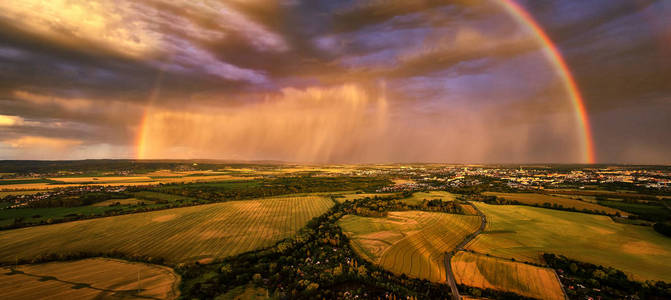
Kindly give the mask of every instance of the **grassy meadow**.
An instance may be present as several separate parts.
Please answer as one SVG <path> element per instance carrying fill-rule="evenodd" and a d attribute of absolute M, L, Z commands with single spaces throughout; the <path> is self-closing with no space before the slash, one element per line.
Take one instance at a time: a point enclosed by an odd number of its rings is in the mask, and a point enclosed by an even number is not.
<path fill-rule="evenodd" d="M 552 269 L 544 268 L 530 265 L 468 252 L 460 251 L 451 260 L 452 269 L 457 283 L 483 289 L 492 289 L 501 291 L 512 292 L 523 296 L 540 299 L 564 300 L 564 296 L 559 281 Z"/>
<path fill-rule="evenodd" d="M 314 217 L 326 212 L 334 203 L 326 197 L 275 197 L 271 198 L 220 203 L 102 218 L 2 231 L 0 233 L 0 262 L 12 262 L 16 258 L 30 259 L 41 254 L 79 252 L 105 252 L 112 251 L 163 258 L 170 263 L 217 259 L 264 247 L 270 246 L 280 240 L 292 235 Z"/>
<path fill-rule="evenodd" d="M 0 268 L 0 295 L 6 300 L 21 299 L 136 299 L 140 298 L 161 299 L 176 299 L 179 295 L 178 287 L 180 279 L 178 275 L 170 269 L 165 267 L 105 258 L 95 258 L 75 261 L 61 262 L 55 262 L 33 265 L 19 265 L 14 272 L 8 268 Z"/>
<path fill-rule="evenodd" d="M 431 212 L 415 211 L 405 211 L 403 212 L 390 212 L 388 216 L 384 218 L 363 217 L 352 215 L 344 216 L 338 223 L 349 238 L 353 247 L 362 257 L 395 273 L 438 282 L 446 281 L 445 252 L 451 251 L 464 237 L 473 232 L 480 226 L 480 217 Z"/>
<path fill-rule="evenodd" d="M 524 206 L 508 205 L 490 205 L 476 202 L 477 207 L 487 216 L 487 229 L 470 243 L 466 248 L 482 253 L 525 261 L 542 263 L 541 256 L 544 252 L 567 256 L 572 259 L 620 269 L 636 280 L 656 280 L 671 281 L 671 273 L 667 270 L 671 263 L 671 239 L 660 234 L 648 227 L 617 223 L 606 216 L 578 213 Z"/>
<path fill-rule="evenodd" d="M 623 216 L 629 215 L 624 211 L 590 202 L 573 199 L 568 196 L 557 196 L 533 193 L 509 193 L 489 192 L 485 192 L 484 195 L 493 196 L 515 201 L 528 205 L 537 205 L 541 206 L 545 203 L 555 204 L 563 206 L 565 208 L 573 208 L 580 211 L 581 210 L 603 211 L 611 215 L 619 213 Z"/>

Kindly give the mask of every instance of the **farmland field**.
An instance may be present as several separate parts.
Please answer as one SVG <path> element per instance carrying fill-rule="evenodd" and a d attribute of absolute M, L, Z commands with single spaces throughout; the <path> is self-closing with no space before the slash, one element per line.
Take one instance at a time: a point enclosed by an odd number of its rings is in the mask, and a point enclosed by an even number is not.
<path fill-rule="evenodd" d="M 573 259 L 616 268 L 622 270 L 635 280 L 658 280 L 671 281 L 671 272 L 668 272 L 668 267 L 671 263 L 671 239 L 662 235 L 647 227 L 616 223 L 606 216 L 569 212 L 524 206 L 508 205 L 491 205 L 476 203 L 477 207 L 487 216 L 487 228 L 466 247 L 478 252 L 525 261 L 541 263 L 541 256 L 543 252 L 564 255 Z"/>
<path fill-rule="evenodd" d="M 9 209 L 4 209 L 0 210 L 0 226 L 6 226 L 12 224 L 17 217 L 27 223 L 33 223 L 38 224 L 49 219 L 62 219 L 67 217 L 65 216 L 75 216 L 79 215 L 83 216 L 98 215 L 102 215 L 107 211 L 114 210 L 115 208 L 107 206 L 97 206 L 91 205 L 87 206 L 67 207 L 43 208 L 31 208 Z M 122 199 L 112 199 L 116 202 Z"/>
<path fill-rule="evenodd" d="M 469 234 L 475 231 L 480 226 L 480 218 L 476 216 L 468 216 L 433 212 L 411 211 L 403 212 L 390 212 L 386 218 L 374 218 L 349 215 L 342 218 L 338 223 L 346 234 L 350 237 L 353 248 L 363 257 L 397 274 L 403 273 L 409 276 L 440 282 L 446 281 L 446 271 L 444 263 L 445 252 L 450 251 Z"/>
<path fill-rule="evenodd" d="M 112 199 L 86 206 L 38 208 L 0 209 L 0 226 L 8 226 L 17 218 L 21 219 L 26 223 L 39 224 L 42 222 L 47 222 L 49 218 L 53 220 L 66 219 L 69 217 L 85 217 L 95 215 L 101 216 L 111 211 L 133 211 L 133 206 L 143 202 L 147 209 L 160 208 L 164 205 L 154 203 L 171 202 L 191 203 L 197 200 L 190 197 L 147 191 L 143 191 L 132 194 L 136 197 L 128 199 Z M 110 207 L 110 205 L 120 201 L 121 206 Z M 0 203 L 0 207 L 4 207 L 2 203 Z"/>
<path fill-rule="evenodd" d="M 226 175 L 219 175 L 215 173 L 210 174 L 201 172 L 197 174 L 188 174 L 181 176 L 159 176 L 155 177 L 143 176 L 111 176 L 107 177 L 103 176 L 97 177 L 55 177 L 47 179 L 8 179 L 0 180 L 0 190 L 7 191 L 34 190 L 42 190 L 73 187 L 82 185 L 103 186 L 138 186 L 153 185 L 173 183 L 186 183 L 207 182 L 228 181 L 251 180 L 256 177 L 249 177 Z"/>
<path fill-rule="evenodd" d="M 452 201 L 456 200 L 456 195 L 448 192 L 440 191 L 431 191 L 427 192 L 415 192 L 409 197 L 401 200 L 410 205 L 417 205 L 421 204 L 425 200 L 430 200 L 439 199 L 443 201 Z"/>
<path fill-rule="evenodd" d="M 2 268 L 2 274 L 0 274 L 0 293 L 3 299 L 99 299 L 103 298 L 126 299 L 137 298 L 174 299 L 179 296 L 178 286 L 180 281 L 179 276 L 170 269 L 165 267 L 112 259 L 95 258 L 75 261 L 63 262 L 55 262 L 33 265 L 19 265 L 14 273 L 8 268 Z M 136 294 L 139 288 L 141 293 Z"/>
<path fill-rule="evenodd" d="M 549 269 L 487 256 L 483 255 L 460 251 L 451 260 L 452 269 L 454 273 L 457 283 L 479 288 L 483 289 L 487 288 L 504 291 L 511 292 L 528 297 L 540 299 L 553 299 L 560 300 L 564 299 L 563 292 L 556 276 L 553 270 Z"/>
<path fill-rule="evenodd" d="M 536 205 L 541 206 L 546 203 L 561 205 L 565 208 L 574 208 L 579 211 L 581 210 L 604 211 L 608 214 L 612 215 L 618 213 L 624 216 L 628 215 L 628 213 L 623 211 L 589 202 L 568 198 L 570 197 L 564 197 L 532 193 L 509 193 L 485 192 L 484 195 L 492 196 L 496 196 L 498 197 L 516 201 L 528 205 Z"/>
<path fill-rule="evenodd" d="M 10 230 L 0 232 L 0 261 L 13 261 L 15 257 L 27 259 L 46 253 L 93 252 L 119 251 L 125 253 L 161 257 L 172 263 L 221 258 L 264 247 L 270 246 L 276 242 L 293 234 L 311 219 L 327 211 L 334 204 L 330 199 L 323 197 L 276 197 L 272 198 L 229 202 L 172 209 L 150 212 Z"/>

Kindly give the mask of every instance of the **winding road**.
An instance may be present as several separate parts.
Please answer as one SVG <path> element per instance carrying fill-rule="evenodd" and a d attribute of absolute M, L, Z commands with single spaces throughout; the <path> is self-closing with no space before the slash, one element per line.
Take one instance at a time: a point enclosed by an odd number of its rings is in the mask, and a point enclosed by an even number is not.
<path fill-rule="evenodd" d="M 451 289 L 452 299 L 455 300 L 461 300 L 461 297 L 459 293 L 454 274 L 451 267 L 451 259 L 454 253 L 464 249 L 465 246 L 471 241 L 479 234 L 484 231 L 487 222 L 486 217 L 472 202 L 468 201 L 468 204 L 472 206 L 481 218 L 481 224 L 478 230 L 464 238 L 462 242 L 456 246 L 454 250 L 445 254 L 445 259 L 446 275 L 448 283 Z"/>

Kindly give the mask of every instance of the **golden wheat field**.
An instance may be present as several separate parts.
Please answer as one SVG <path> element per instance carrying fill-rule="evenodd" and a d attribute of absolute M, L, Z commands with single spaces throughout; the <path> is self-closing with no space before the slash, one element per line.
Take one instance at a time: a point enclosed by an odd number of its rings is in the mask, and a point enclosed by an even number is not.
<path fill-rule="evenodd" d="M 483 289 L 493 289 L 503 291 L 512 292 L 523 296 L 540 299 L 551 299 L 562 300 L 564 297 L 560 284 L 553 270 L 549 269 L 487 256 L 468 252 L 460 251 L 451 260 L 452 269 L 457 283 Z"/>
<path fill-rule="evenodd" d="M 353 247 L 362 257 L 379 265 L 386 269 L 398 274 L 405 274 L 409 276 L 443 283 L 446 279 L 445 253 L 450 251 L 468 235 L 476 231 L 480 224 L 480 218 L 476 216 L 470 216 L 432 212 L 414 211 L 403 212 L 391 212 L 386 218 L 373 218 L 350 215 L 344 216 L 338 223 L 345 233 L 349 236 Z"/>
<path fill-rule="evenodd" d="M 163 258 L 171 263 L 217 259 L 272 245 L 278 241 L 292 235 L 311 219 L 326 212 L 334 203 L 326 197 L 307 196 L 305 197 L 281 197 L 220 203 L 95 219 L 17 229 L 0 232 L 0 261 L 11 262 L 16 258 L 30 259 L 41 254 L 77 252 L 100 252 L 117 251 L 129 254 L 144 255 Z"/>
<path fill-rule="evenodd" d="M 566 197 L 555 196 L 543 194 L 529 193 L 509 193 L 485 192 L 484 195 L 499 197 L 529 205 L 537 205 L 541 206 L 545 203 L 555 204 L 563 206 L 565 208 L 574 208 L 579 211 L 586 209 L 594 211 L 605 212 L 612 215 L 618 213 L 623 216 L 630 215 L 624 211 L 600 205 L 590 202 L 573 199 Z"/>
<path fill-rule="evenodd" d="M 178 287 L 180 280 L 179 276 L 169 268 L 160 266 L 138 263 L 133 263 L 121 260 L 102 258 L 93 258 L 83 260 L 64 262 L 55 262 L 33 265 L 19 265 L 14 272 L 9 267 L 1 268 L 0 281 L 0 294 L 3 299 L 11 300 L 28 299 L 138 299 L 142 298 L 159 299 L 176 299 L 179 295 Z"/>

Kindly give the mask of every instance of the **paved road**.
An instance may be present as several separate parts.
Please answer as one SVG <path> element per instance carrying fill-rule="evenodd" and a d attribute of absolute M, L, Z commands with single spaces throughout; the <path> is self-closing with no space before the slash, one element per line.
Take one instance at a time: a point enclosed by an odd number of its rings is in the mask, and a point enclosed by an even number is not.
<path fill-rule="evenodd" d="M 451 259 L 453 254 L 461 250 L 471 241 L 486 228 L 486 218 L 484 214 L 474 205 L 469 200 L 468 204 L 472 206 L 476 210 L 477 214 L 481 217 L 481 224 L 478 230 L 466 237 L 461 243 L 456 246 L 454 251 L 445 253 L 445 263 L 447 280 L 449 285 L 450 285 L 452 297 L 453 300 L 462 300 L 458 290 L 455 279 L 454 274 L 451 267 Z"/>

